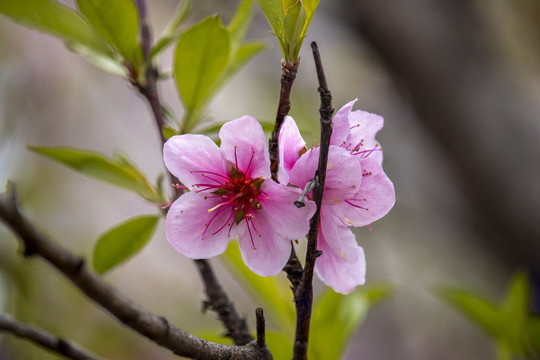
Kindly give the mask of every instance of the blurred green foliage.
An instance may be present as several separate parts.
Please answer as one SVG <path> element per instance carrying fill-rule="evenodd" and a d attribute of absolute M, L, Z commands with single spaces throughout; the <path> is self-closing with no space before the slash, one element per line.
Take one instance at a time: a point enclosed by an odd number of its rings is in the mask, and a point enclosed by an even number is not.
<path fill-rule="evenodd" d="M 476 325 L 487 333 L 495 341 L 498 360 L 504 360 L 511 359 L 515 356 L 536 359 L 540 356 L 540 317 L 530 313 L 531 286 L 525 272 L 519 270 L 510 282 L 509 286 L 502 304 L 498 305 L 478 294 L 460 289 L 448 287 L 439 287 L 433 291 L 437 296 L 472 320 Z"/>
<path fill-rule="evenodd" d="M 391 284 L 381 283 L 364 286 L 347 295 L 341 295 L 329 289 L 315 297 L 311 322 L 309 349 L 309 358 L 317 360 L 336 360 L 341 358 L 353 334 L 358 328 L 371 308 L 392 294 L 394 288 Z M 237 241 L 232 241 L 223 257 L 227 266 L 259 305 L 264 309 L 266 318 L 272 322 L 273 326 L 267 327 L 267 344 L 276 359 L 283 359 L 292 358 L 293 341 L 296 323 L 296 316 L 290 284 L 284 276 L 262 277 L 255 274 L 242 261 Z"/>

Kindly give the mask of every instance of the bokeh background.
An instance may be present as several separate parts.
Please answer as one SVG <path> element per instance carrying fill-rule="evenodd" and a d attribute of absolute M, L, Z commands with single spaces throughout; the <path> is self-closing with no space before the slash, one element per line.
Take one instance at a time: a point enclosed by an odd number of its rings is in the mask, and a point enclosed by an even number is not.
<path fill-rule="evenodd" d="M 413 0 L 322 0 L 310 27 L 308 41 L 318 41 L 336 109 L 357 97 L 356 107 L 385 117 L 385 128 L 377 135 L 385 152 L 384 166 L 396 189 L 397 205 L 385 218 L 373 224 L 374 233 L 362 228 L 356 232 L 359 243 L 365 248 L 368 264 L 368 282 L 389 282 L 397 286 L 393 296 L 372 310 L 351 342 L 345 359 L 381 360 L 386 359 L 492 359 L 495 355 L 490 338 L 431 294 L 433 286 L 453 284 L 500 300 L 508 280 L 517 269 L 527 269 L 538 285 L 540 267 L 540 3 L 536 0 L 507 1 Z M 84 177 L 26 150 L 26 145 L 80 147 L 110 154 L 120 148 L 153 180 L 164 171 L 159 140 L 147 103 L 123 80 L 102 72 L 71 52 L 59 40 L 22 27 L 0 16 L 0 188 L 9 179 L 15 181 L 24 211 L 40 228 L 79 255 L 90 258 L 94 242 L 104 231 L 129 217 L 156 212 L 155 208 L 130 193 Z M 16 239 L 0 224 L 0 310 L 77 341 L 107 359 L 170 359 L 174 356 L 125 329 L 95 307 L 41 261 L 20 257 Z M 193 263 L 168 247 L 161 223 L 152 241 L 140 255 L 105 276 L 108 280 L 149 310 L 165 316 L 180 327 L 199 334 L 222 332 L 213 313 L 201 313 L 203 290 Z M 280 52 L 261 13 L 257 10 L 248 38 L 268 40 L 269 48 L 257 57 L 216 96 L 206 114 L 207 118 L 221 121 L 247 114 L 266 121 L 274 118 L 279 92 Z M 316 77 L 308 45 L 304 48 L 298 77 L 293 88 L 291 115 L 298 121 L 308 143 L 317 136 L 319 104 Z M 0 338 L 0 359 L 56 359 L 30 344 L 7 336 Z M 212 261 L 241 312 L 253 323 L 256 304 L 216 260 Z M 227 22 L 233 14 L 237 1 L 196 1 L 190 23 L 217 11 Z M 153 0 L 149 6 L 154 35 L 160 35 L 178 2 L 170 0 Z M 160 88 L 162 97 L 180 120 L 183 111 L 172 80 L 164 80 Z M 162 69 L 170 70 L 172 51 L 163 55 Z"/>

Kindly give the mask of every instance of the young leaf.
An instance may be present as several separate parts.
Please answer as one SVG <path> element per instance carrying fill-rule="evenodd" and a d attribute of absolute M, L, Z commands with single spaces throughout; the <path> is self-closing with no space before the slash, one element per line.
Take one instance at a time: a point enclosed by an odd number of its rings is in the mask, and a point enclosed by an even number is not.
<path fill-rule="evenodd" d="M 301 36 L 301 37 L 305 37 L 307 33 L 307 30 L 311 22 L 317 7 L 319 3 L 319 0 L 303 0 L 302 2 L 304 6 L 306 17 L 305 25 L 302 31 Z"/>
<path fill-rule="evenodd" d="M 493 337 L 497 338 L 500 334 L 500 310 L 490 301 L 480 296 L 463 290 L 451 288 L 439 288 L 434 291 L 437 296 L 451 305 L 471 319 Z"/>
<path fill-rule="evenodd" d="M 302 33 L 306 20 L 306 13 L 301 1 L 297 1 L 295 5 L 288 8 L 285 15 L 284 22 L 284 33 L 286 42 L 289 46 L 286 58 L 292 61 L 297 59 L 303 39 Z"/>
<path fill-rule="evenodd" d="M 77 4 L 81 12 L 96 31 L 104 37 L 127 61 L 136 66 L 140 65 L 142 61 L 142 50 L 140 45 L 137 40 L 138 32 L 138 13 L 133 0 L 77 0 Z"/>
<path fill-rule="evenodd" d="M 90 151 L 71 148 L 49 148 L 29 147 L 29 149 L 35 152 L 57 161 L 87 176 L 113 184 L 135 192 L 145 199 L 160 204 L 164 201 L 158 191 L 148 182 L 143 174 L 124 156 L 117 155 L 117 158 L 108 158 L 97 152 Z"/>
<path fill-rule="evenodd" d="M 181 33 L 180 25 L 186 20 L 189 15 L 191 11 L 192 5 L 192 0 L 182 0 L 178 5 L 175 11 L 175 14 L 171 20 L 168 24 L 157 42 L 152 49 L 150 55 L 150 59 L 155 57 L 174 42 L 177 40 Z"/>
<path fill-rule="evenodd" d="M 267 47 L 266 43 L 262 41 L 251 41 L 243 44 L 239 47 L 234 57 L 231 61 L 224 77 L 222 81 L 224 82 L 235 74 L 241 68 L 256 55 Z"/>
<path fill-rule="evenodd" d="M 110 57 L 112 53 L 105 40 L 74 11 L 67 7 L 55 1 L 49 0 L 0 0 L 0 12 L 15 21 L 32 28 L 46 32 L 63 40 L 72 45 L 77 44 L 91 49 L 97 53 Z"/>
<path fill-rule="evenodd" d="M 238 7 L 236 11 L 235 15 L 227 27 L 228 32 L 229 30 L 231 41 L 231 52 L 232 54 L 236 53 L 237 48 L 240 46 L 244 38 L 250 23 L 253 12 L 253 0 L 243 0 Z"/>
<path fill-rule="evenodd" d="M 93 267 L 97 273 L 102 274 L 123 262 L 137 253 L 145 246 L 150 239 L 154 231 L 160 216 L 141 216 L 129 220 L 115 227 L 104 234 L 99 238 L 95 246 L 93 256 Z"/>
<path fill-rule="evenodd" d="M 207 102 L 216 88 L 215 85 L 224 73 L 229 62 L 230 44 L 230 33 L 225 29 L 217 16 L 209 16 L 183 33 L 180 37 L 177 44 L 174 61 L 174 72 L 176 84 L 186 109 L 187 116 L 184 125 L 184 131 L 188 131 L 192 126 L 191 122 Z"/>
<path fill-rule="evenodd" d="M 283 20 L 284 16 L 282 8 L 281 0 L 257 0 L 257 1 L 267 20 L 271 28 L 275 35 L 279 38 L 283 38 Z"/>
<path fill-rule="evenodd" d="M 67 45 L 72 51 L 84 57 L 91 63 L 102 70 L 114 75 L 119 76 L 125 78 L 129 75 L 126 68 L 118 59 L 110 56 L 104 55 L 92 49 L 82 45 L 78 43 L 72 43 Z"/>
<path fill-rule="evenodd" d="M 316 301 L 312 318 L 309 354 L 309 358 L 327 360 L 340 359 L 349 341 L 353 334 L 365 317 L 369 309 L 384 298 L 388 297 L 394 288 L 387 284 L 376 284 L 378 285 L 365 286 L 348 295 L 341 295 L 329 290 L 321 297 Z"/>

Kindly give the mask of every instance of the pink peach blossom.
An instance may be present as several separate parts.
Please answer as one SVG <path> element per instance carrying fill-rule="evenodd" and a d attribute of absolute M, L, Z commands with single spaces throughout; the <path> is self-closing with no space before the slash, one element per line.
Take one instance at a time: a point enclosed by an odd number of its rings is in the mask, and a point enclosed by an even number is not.
<path fill-rule="evenodd" d="M 350 227 L 366 226 L 386 215 L 395 203 L 394 187 L 382 169 L 382 153 L 380 145 L 375 141 L 375 134 L 383 127 L 383 120 L 380 116 L 361 111 L 351 111 L 355 100 L 349 103 L 337 112 L 333 120 L 333 132 L 330 144 L 325 186 L 322 205 L 318 241 L 318 248 L 323 253 L 316 261 L 315 270 L 320 279 L 337 292 L 346 294 L 365 282 L 365 259 L 363 249 L 358 245 Z M 304 142 L 293 119 L 288 116 L 284 122 L 279 136 L 280 166 L 279 179 L 281 183 L 286 183 L 303 188 L 314 175 L 317 168 L 320 148 L 316 147 L 306 151 Z"/>
<path fill-rule="evenodd" d="M 224 124 L 220 131 L 221 148 L 206 136 L 189 134 L 171 137 L 164 145 L 164 161 L 167 168 L 191 191 L 180 196 L 170 207 L 166 220 L 166 235 L 170 244 L 183 255 L 195 259 L 209 258 L 224 253 L 231 239 L 238 238 L 242 257 L 247 266 L 256 273 L 263 276 L 277 275 L 285 265 L 291 253 L 291 240 L 304 237 L 309 228 L 309 220 L 315 212 L 315 204 L 310 202 L 300 209 L 293 204 L 300 194 L 299 189 L 276 183 L 270 179 L 269 160 L 264 133 L 260 124 L 253 117 L 245 116 Z"/>

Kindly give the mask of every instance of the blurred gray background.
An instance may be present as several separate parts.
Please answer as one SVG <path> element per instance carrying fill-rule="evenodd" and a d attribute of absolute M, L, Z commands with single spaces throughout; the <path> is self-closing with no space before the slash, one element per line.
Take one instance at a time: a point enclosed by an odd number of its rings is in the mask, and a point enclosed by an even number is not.
<path fill-rule="evenodd" d="M 365 249 L 368 263 L 368 282 L 387 281 L 398 287 L 392 298 L 373 309 L 351 343 L 345 358 L 369 360 L 398 359 L 478 360 L 494 358 L 494 350 L 488 337 L 428 292 L 435 285 L 450 284 L 473 290 L 499 301 L 513 272 L 523 267 L 538 276 L 540 267 L 540 2 L 534 0 L 510 1 L 414 0 L 322 0 L 305 42 L 318 41 L 336 109 L 357 97 L 356 108 L 383 115 L 386 127 L 377 135 L 385 152 L 384 169 L 395 184 L 397 203 L 388 216 L 373 224 L 374 232 L 359 228 L 356 238 Z M 102 72 L 66 49 L 60 40 L 26 29 L 0 16 L 0 188 L 8 178 L 16 181 L 24 211 L 47 233 L 78 254 L 89 259 L 94 241 L 107 229 L 131 216 L 156 212 L 155 208 L 128 192 L 88 179 L 26 150 L 26 145 L 79 147 L 111 154 L 116 148 L 125 151 L 152 180 L 163 172 L 159 141 L 150 112 L 143 99 L 125 81 Z M 90 303 L 42 262 L 19 257 L 16 241 L 6 228 L 0 225 L 0 309 L 5 308 L 20 318 L 82 343 L 108 359 L 170 359 L 174 356 L 122 328 Z M 202 287 L 193 263 L 170 248 L 164 237 L 162 223 L 149 246 L 140 254 L 105 277 L 144 306 L 194 333 L 219 329 L 213 313 L 201 314 Z M 228 120 L 247 114 L 266 120 L 274 118 L 279 92 L 280 52 L 261 13 L 257 10 L 248 38 L 265 38 L 270 46 L 235 77 L 212 102 L 206 114 L 209 119 Z M 292 115 L 299 123 L 308 144 L 318 131 L 318 99 L 316 77 L 308 46 L 302 51 L 300 70 L 292 92 Z M 29 344 L 6 337 L 0 339 L 0 359 L 55 359 Z M 195 1 L 192 23 L 215 11 L 229 21 L 237 1 Z M 157 0 L 148 3 L 155 37 L 161 33 L 177 1 Z M 219 272 L 232 297 L 252 324 L 255 305 L 230 275 Z M 179 119 L 183 112 L 172 80 L 161 82 L 161 96 Z M 171 69 L 171 50 L 163 56 L 162 70 Z M 212 261 L 220 269 L 219 260 Z"/>

